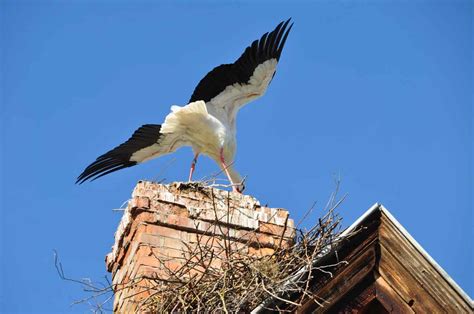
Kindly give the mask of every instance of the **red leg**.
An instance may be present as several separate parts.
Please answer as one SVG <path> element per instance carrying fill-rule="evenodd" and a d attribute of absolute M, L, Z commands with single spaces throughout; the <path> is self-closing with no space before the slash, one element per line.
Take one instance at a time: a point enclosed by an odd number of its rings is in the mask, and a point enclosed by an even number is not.
<path fill-rule="evenodd" d="M 225 161 L 225 159 L 223 153 L 223 148 L 221 148 L 220 151 L 220 157 L 221 165 L 225 172 L 232 186 L 233 191 L 236 192 L 241 193 L 238 189 L 235 182 L 233 182 L 233 181 L 228 170 L 228 167 Z"/>
<path fill-rule="evenodd" d="M 191 166 L 189 176 L 189 180 L 187 181 L 191 182 L 192 181 L 192 177 L 195 170 L 196 162 L 197 164 L 197 159 L 199 155 L 199 153 L 196 153 L 193 159 Z"/>

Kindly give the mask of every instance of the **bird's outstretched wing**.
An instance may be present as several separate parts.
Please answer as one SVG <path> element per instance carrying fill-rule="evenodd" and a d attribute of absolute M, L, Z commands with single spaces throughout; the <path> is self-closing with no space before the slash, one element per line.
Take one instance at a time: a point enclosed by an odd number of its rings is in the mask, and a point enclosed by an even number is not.
<path fill-rule="evenodd" d="M 274 75 L 276 67 L 282 52 L 285 42 L 293 24 L 287 27 L 291 19 L 279 24 L 272 32 L 264 34 L 259 40 L 255 40 L 233 64 L 224 64 L 217 67 L 211 71 L 199 82 L 192 95 L 190 102 L 202 100 L 215 106 L 225 109 L 229 114 L 234 113 L 243 105 L 254 99 L 263 95 L 267 87 Z"/>
<path fill-rule="evenodd" d="M 209 128 L 213 128 L 213 117 L 208 114 L 206 105 L 202 100 L 189 104 L 183 107 L 177 106 L 172 106 L 171 111 L 166 117 L 162 125 L 154 124 L 146 124 L 137 129 L 127 141 L 106 153 L 100 156 L 83 171 L 78 177 L 76 183 L 80 184 L 88 180 L 92 181 L 109 173 L 141 163 L 146 161 L 175 151 L 179 148 L 186 145 L 192 145 L 196 138 L 196 134 L 207 128 L 209 134 Z"/>
<path fill-rule="evenodd" d="M 161 133 L 161 125 L 153 124 L 146 124 L 137 129 L 127 141 L 106 153 L 100 156 L 83 171 L 78 177 L 76 183 L 80 184 L 88 180 L 92 181 L 109 173 L 125 168 L 130 167 L 155 157 L 169 153 L 175 150 L 182 145 L 177 145 L 178 138 L 172 134 L 165 134 Z"/>

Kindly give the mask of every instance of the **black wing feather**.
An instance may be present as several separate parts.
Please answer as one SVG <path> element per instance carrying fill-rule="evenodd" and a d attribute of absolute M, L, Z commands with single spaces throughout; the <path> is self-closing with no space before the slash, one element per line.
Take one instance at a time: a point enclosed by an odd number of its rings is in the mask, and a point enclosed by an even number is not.
<path fill-rule="evenodd" d="M 161 135 L 160 131 L 161 129 L 161 125 L 153 124 L 148 124 L 142 126 L 134 132 L 132 136 L 124 143 L 118 146 L 106 153 L 100 156 L 83 171 L 78 177 L 76 183 L 82 184 L 84 182 L 88 180 L 92 181 L 107 174 L 118 170 L 136 165 L 138 162 L 130 160 L 131 156 L 136 152 L 142 149 L 157 143 Z"/>
<path fill-rule="evenodd" d="M 248 82 L 253 74 L 256 67 L 267 60 L 274 58 L 279 61 L 285 42 L 293 24 L 286 30 L 291 19 L 279 24 L 272 32 L 264 34 L 259 40 L 255 40 L 233 64 L 223 64 L 215 68 L 211 71 L 199 82 L 192 95 L 189 102 L 201 100 L 207 102 L 222 92 L 228 86 L 237 83 L 244 84 Z"/>

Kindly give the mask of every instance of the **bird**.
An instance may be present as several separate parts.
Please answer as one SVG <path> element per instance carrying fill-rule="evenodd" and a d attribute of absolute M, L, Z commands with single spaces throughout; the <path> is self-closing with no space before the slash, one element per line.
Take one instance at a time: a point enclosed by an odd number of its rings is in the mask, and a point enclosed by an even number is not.
<path fill-rule="evenodd" d="M 195 88 L 187 105 L 182 106 L 172 105 L 169 113 L 162 124 L 145 124 L 138 128 L 127 141 L 100 156 L 93 162 L 77 177 L 76 184 L 81 184 L 87 181 L 92 181 L 110 173 L 139 164 L 163 155 L 171 153 L 184 146 L 191 146 L 194 154 L 191 164 L 188 181 L 192 181 L 199 155 L 207 155 L 218 164 L 227 177 L 234 192 L 242 193 L 245 187 L 242 178 L 235 169 L 233 164 L 236 151 L 236 117 L 240 108 L 263 95 L 274 76 L 284 46 L 293 25 L 290 19 L 280 22 L 273 30 L 264 34 L 258 39 L 251 43 L 234 63 L 219 65 L 202 78 Z"/>

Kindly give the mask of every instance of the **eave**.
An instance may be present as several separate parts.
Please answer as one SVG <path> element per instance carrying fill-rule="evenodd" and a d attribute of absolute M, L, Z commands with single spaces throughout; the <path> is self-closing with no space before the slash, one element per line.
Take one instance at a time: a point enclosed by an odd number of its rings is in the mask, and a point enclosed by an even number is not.
<path fill-rule="evenodd" d="M 474 309 L 472 300 L 433 259 L 405 229 L 383 205 L 375 204 L 341 234 L 342 240 L 339 245 L 315 262 L 315 267 L 334 264 L 342 260 L 347 261 L 347 265 L 339 264 L 331 270 L 331 276 L 323 272 L 316 272 L 311 281 L 312 293 L 318 297 L 318 303 L 308 299 L 302 301 L 300 307 L 288 307 L 273 300 L 268 300 L 253 312 L 268 312 L 268 307 L 277 306 L 281 309 L 304 313 L 310 312 L 319 313 L 336 313 L 356 310 L 363 313 L 371 311 L 405 313 L 437 313 L 441 312 L 456 313 L 472 313 Z M 298 295 L 287 296 L 294 300 L 298 299 Z"/>

